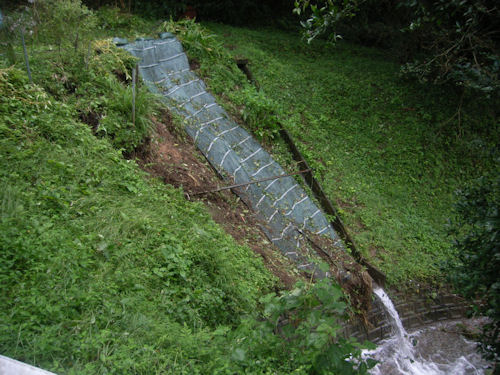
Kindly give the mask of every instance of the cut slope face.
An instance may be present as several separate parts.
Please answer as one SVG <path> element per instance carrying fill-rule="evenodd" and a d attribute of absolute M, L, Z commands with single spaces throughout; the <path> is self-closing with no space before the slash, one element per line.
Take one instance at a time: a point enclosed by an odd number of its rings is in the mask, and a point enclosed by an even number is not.
<path fill-rule="evenodd" d="M 190 69 L 187 57 L 183 51 L 181 43 L 171 34 L 165 33 L 162 40 L 140 40 L 122 47 L 139 58 L 139 72 L 150 89 L 162 95 L 170 109 L 185 118 L 185 129 L 200 150 L 219 173 L 228 180 L 235 183 L 245 183 L 286 174 L 283 169 L 246 130 L 235 123 L 207 90 L 205 84 Z M 329 272 L 320 271 L 316 264 L 310 259 L 307 233 L 325 236 L 331 239 L 335 247 L 345 251 L 343 244 L 322 212 L 292 177 L 285 177 L 247 185 L 237 190 L 237 194 L 255 211 L 263 224 L 262 228 L 267 237 L 288 257 L 297 263 L 299 269 L 312 273 L 316 277 L 321 278 L 329 276 Z"/>

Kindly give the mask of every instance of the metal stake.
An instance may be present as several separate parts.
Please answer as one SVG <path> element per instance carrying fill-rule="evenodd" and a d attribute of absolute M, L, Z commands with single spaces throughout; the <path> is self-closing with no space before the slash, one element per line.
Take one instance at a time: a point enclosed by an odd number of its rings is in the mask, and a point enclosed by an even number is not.
<path fill-rule="evenodd" d="M 133 68 L 132 75 L 132 117 L 132 121 L 135 128 L 135 111 L 136 91 L 137 66 Z"/>
<path fill-rule="evenodd" d="M 27 69 L 29 81 L 31 83 L 33 82 L 32 79 L 30 67 L 29 62 L 26 45 L 25 43 L 24 32 L 25 31 L 21 30 L 21 36 L 24 53 L 24 57 Z"/>

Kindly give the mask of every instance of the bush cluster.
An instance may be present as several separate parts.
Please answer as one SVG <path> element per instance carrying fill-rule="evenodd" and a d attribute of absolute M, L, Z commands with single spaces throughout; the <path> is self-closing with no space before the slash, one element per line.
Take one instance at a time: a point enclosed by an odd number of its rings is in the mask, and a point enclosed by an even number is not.
<path fill-rule="evenodd" d="M 500 20 L 500 10 L 492 0 L 475 0 L 401 1 L 385 0 L 381 2 L 371 0 L 323 1 L 311 6 L 309 1 L 301 0 L 296 2 L 296 13 L 305 14 L 303 23 L 307 37 L 311 39 L 322 34 L 338 39 L 340 36 L 369 44 L 392 48 L 403 64 L 401 72 L 406 76 L 415 78 L 423 82 L 429 82 L 437 84 L 449 83 L 455 86 L 469 89 L 488 98 L 497 98 L 500 91 L 500 58 L 498 53 L 499 41 L 498 24 Z"/>
<path fill-rule="evenodd" d="M 490 360 L 499 360 L 498 355 L 500 351 L 500 276 L 498 272 L 500 268 L 500 177 L 496 175 L 485 175 L 457 192 L 458 199 L 454 209 L 456 214 L 453 224 L 451 233 L 455 240 L 454 245 L 460 261 L 451 270 L 452 280 L 458 291 L 476 304 L 477 312 L 489 317 L 493 320 L 484 327 L 482 339 L 482 348 Z"/>

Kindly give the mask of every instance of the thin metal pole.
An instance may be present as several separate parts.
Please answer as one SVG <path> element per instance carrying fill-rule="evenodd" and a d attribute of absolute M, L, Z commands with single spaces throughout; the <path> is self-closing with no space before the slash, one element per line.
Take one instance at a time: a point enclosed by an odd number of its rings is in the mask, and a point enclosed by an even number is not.
<path fill-rule="evenodd" d="M 135 128 L 135 116 L 136 88 L 137 70 L 137 66 L 133 68 L 132 75 L 132 117 L 132 121 Z"/>
<path fill-rule="evenodd" d="M 32 79 L 30 67 L 29 62 L 26 45 L 25 43 L 24 32 L 25 31 L 21 30 L 21 36 L 24 53 L 24 57 L 27 69 L 29 81 L 31 83 L 33 82 Z"/>
<path fill-rule="evenodd" d="M 235 188 L 249 185 L 261 182 L 278 179 L 295 175 L 306 173 L 310 171 L 310 169 L 306 169 L 298 172 L 289 173 L 287 174 L 274 176 L 266 178 L 238 184 L 232 185 L 206 191 L 189 193 L 189 195 L 195 196 L 210 193 L 217 192 L 221 191 Z"/>
<path fill-rule="evenodd" d="M 89 42 L 88 47 L 87 53 L 86 55 L 86 59 L 85 64 L 87 70 L 89 65 L 90 60 L 91 50 L 91 43 L 93 42 Z"/>

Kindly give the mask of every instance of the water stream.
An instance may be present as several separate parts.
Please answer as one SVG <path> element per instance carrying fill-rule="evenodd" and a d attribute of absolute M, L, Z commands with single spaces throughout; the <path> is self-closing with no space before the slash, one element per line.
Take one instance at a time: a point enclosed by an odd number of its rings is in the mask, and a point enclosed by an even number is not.
<path fill-rule="evenodd" d="M 376 359 L 380 363 L 370 371 L 372 375 L 443 375 L 447 374 L 460 375 L 482 375 L 489 364 L 481 358 L 480 354 L 476 350 L 477 343 L 468 340 L 458 333 L 456 327 L 460 322 L 444 322 L 435 324 L 411 333 L 407 333 L 397 312 L 391 300 L 382 288 L 375 288 L 374 293 L 383 304 L 393 330 L 393 336 L 381 342 L 375 350 L 364 351 L 363 357 Z"/>

